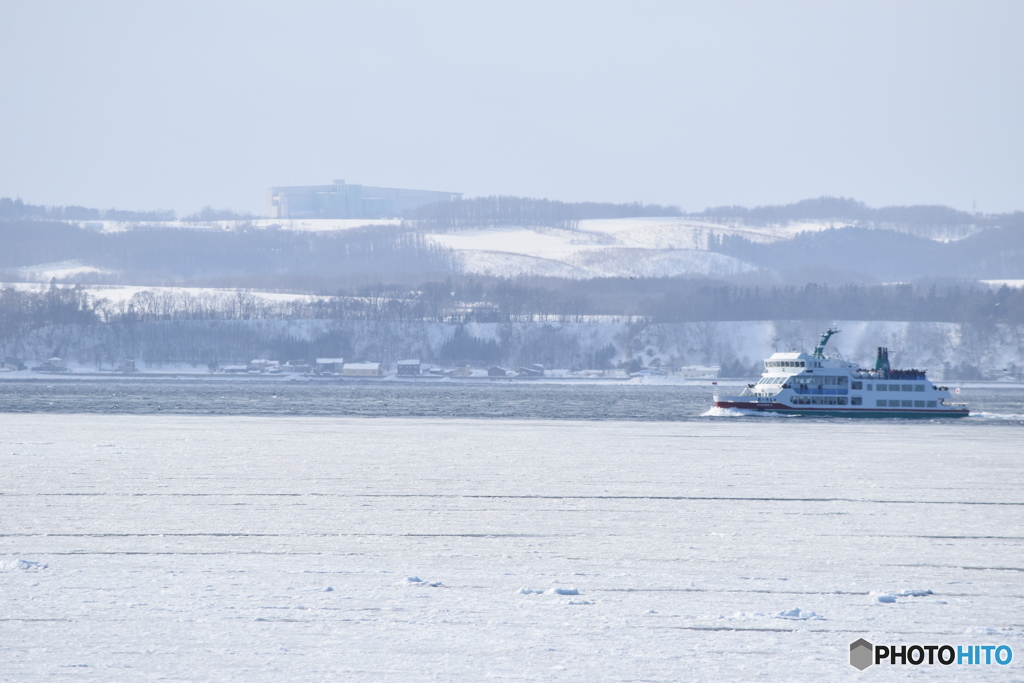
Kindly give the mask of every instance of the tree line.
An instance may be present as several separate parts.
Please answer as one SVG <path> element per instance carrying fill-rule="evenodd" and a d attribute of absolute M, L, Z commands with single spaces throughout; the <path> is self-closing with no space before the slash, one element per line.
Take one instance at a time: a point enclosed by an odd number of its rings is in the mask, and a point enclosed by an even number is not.
<path fill-rule="evenodd" d="M 698 218 L 739 220 L 752 225 L 783 224 L 790 222 L 813 220 L 825 221 L 836 220 L 855 222 L 893 223 L 938 226 L 969 225 L 988 221 L 985 217 L 939 205 L 893 206 L 874 208 L 868 206 L 863 202 L 848 198 L 823 196 L 818 198 L 803 200 L 785 205 L 769 205 L 750 208 L 736 205 L 712 207 L 689 215 Z"/>
<path fill-rule="evenodd" d="M 342 231 L 322 232 L 247 229 L 244 225 L 232 230 L 208 228 L 140 227 L 125 231 L 106 233 L 86 230 L 58 221 L 0 221 L 0 270 L 78 259 L 112 275 L 100 273 L 75 277 L 78 282 L 117 284 L 121 282 L 163 285 L 187 283 L 201 286 L 244 287 L 259 284 L 270 287 L 290 287 L 313 292 L 339 282 L 388 280 L 405 276 L 455 272 L 458 267 L 451 252 L 430 242 L 426 237 L 400 225 Z M 9 281 L 17 277 L 15 272 L 3 275 Z"/>
<path fill-rule="evenodd" d="M 453 278 L 424 282 L 414 287 L 380 284 L 363 286 L 328 294 L 280 300 L 249 291 L 195 293 L 179 289 L 142 291 L 129 298 L 107 300 L 78 287 L 52 285 L 41 291 L 7 288 L 0 289 L 0 338 L 10 338 L 28 330 L 47 326 L 184 321 L 317 320 L 410 323 L 414 322 L 481 323 L 502 322 L 588 322 L 604 319 L 640 319 L 655 323 L 782 320 L 847 320 L 967 323 L 983 326 L 999 323 L 1024 325 L 1024 290 L 1016 288 L 880 286 L 741 287 L 724 286 L 667 278 L 641 283 L 610 278 L 588 293 L 581 282 Z M 624 288 L 626 298 L 604 297 L 600 292 Z"/>
<path fill-rule="evenodd" d="M 104 210 L 76 205 L 57 206 L 34 205 L 17 198 L 1 197 L 0 202 L 0 219 L 38 219 L 83 221 L 98 220 L 125 221 L 125 222 L 138 221 L 146 222 L 175 220 L 176 212 L 172 210 L 166 211 L 144 211 L 122 210 L 114 208 Z"/>
<path fill-rule="evenodd" d="M 891 230 L 849 227 L 803 232 L 790 239 L 766 243 L 754 241 L 738 235 L 709 234 L 708 249 L 780 273 L 784 277 L 805 282 L 812 279 L 836 281 L 853 277 L 865 280 L 901 281 L 940 277 L 971 279 L 1024 279 L 1024 225 L 989 228 L 958 240 L 942 241 Z"/>

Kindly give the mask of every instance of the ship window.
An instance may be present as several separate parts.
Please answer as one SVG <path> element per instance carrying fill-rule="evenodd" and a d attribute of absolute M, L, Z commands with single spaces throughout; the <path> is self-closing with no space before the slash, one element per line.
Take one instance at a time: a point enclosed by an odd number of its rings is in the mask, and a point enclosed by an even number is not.
<path fill-rule="evenodd" d="M 888 402 L 886 401 L 888 400 L 881 399 L 880 400 L 876 400 L 876 406 L 881 407 L 886 407 Z"/>
<path fill-rule="evenodd" d="M 902 387 L 902 391 L 907 392 L 913 391 L 913 385 L 909 384 L 903 384 Z"/>
<path fill-rule="evenodd" d="M 903 400 L 902 402 L 901 400 L 902 407 L 912 407 L 913 403 L 913 401 L 907 400 Z"/>
<path fill-rule="evenodd" d="M 856 396 L 857 397 L 852 397 L 850 400 L 850 404 L 853 405 L 862 405 L 862 397 Z"/>
<path fill-rule="evenodd" d="M 846 405 L 847 403 L 847 398 L 845 397 L 839 397 L 838 400 L 838 404 L 841 405 Z"/>
<path fill-rule="evenodd" d="M 798 366 L 801 367 L 805 367 L 805 361 L 799 361 Z"/>
<path fill-rule="evenodd" d="M 889 406 L 892 407 L 899 407 L 900 405 L 900 401 L 898 400 L 889 400 Z"/>
<path fill-rule="evenodd" d="M 915 400 L 914 402 L 914 406 L 917 407 L 925 407 L 925 401 L 921 400 Z"/>
<path fill-rule="evenodd" d="M 852 383 L 851 381 L 851 389 L 855 390 L 859 390 L 862 389 L 862 382 L 857 381 L 853 381 Z"/>
<path fill-rule="evenodd" d="M 877 390 L 880 391 L 887 391 L 888 388 L 886 384 L 878 384 L 877 386 Z"/>
<path fill-rule="evenodd" d="M 848 383 L 848 378 L 844 376 L 841 376 L 837 378 L 837 382 L 839 386 L 844 386 Z"/>
<path fill-rule="evenodd" d="M 932 408 L 938 407 L 937 406 L 937 402 L 933 400 L 929 400 L 928 402 L 927 400 L 927 407 Z"/>
<path fill-rule="evenodd" d="M 914 391 L 918 392 L 922 392 L 925 390 L 925 386 L 923 384 L 919 384 L 914 386 Z"/>
<path fill-rule="evenodd" d="M 870 391 L 873 390 L 873 385 L 870 383 L 869 382 L 866 386 L 866 390 Z"/>

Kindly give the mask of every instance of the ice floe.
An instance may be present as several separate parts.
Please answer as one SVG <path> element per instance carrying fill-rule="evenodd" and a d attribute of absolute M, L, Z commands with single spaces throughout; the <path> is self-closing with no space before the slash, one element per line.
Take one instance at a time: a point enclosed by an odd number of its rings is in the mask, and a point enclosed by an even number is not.
<path fill-rule="evenodd" d="M 797 607 L 795 607 L 789 610 L 785 610 L 780 612 L 775 615 L 775 618 L 795 620 L 821 620 L 825 618 L 812 611 L 804 611 Z"/>
<path fill-rule="evenodd" d="M 49 568 L 47 564 L 39 561 L 29 560 L 19 558 L 8 562 L 0 562 L 0 569 L 7 570 L 38 571 Z"/>

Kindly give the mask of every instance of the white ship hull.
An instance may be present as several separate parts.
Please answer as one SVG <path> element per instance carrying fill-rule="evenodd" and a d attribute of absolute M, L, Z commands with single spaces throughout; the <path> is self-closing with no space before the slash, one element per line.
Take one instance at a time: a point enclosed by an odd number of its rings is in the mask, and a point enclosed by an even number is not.
<path fill-rule="evenodd" d="M 874 370 L 859 368 L 836 354 L 827 358 L 823 352 L 827 341 L 836 330 L 825 332 L 812 354 L 792 352 L 777 353 L 765 360 L 765 371 L 756 384 L 750 384 L 738 395 L 728 396 L 714 395 L 714 405 L 718 408 L 801 415 L 865 417 L 903 417 L 910 418 L 967 417 L 970 409 L 964 404 L 954 403 L 948 387 L 938 387 L 928 380 L 924 370 L 893 370 L 889 368 L 888 351 L 880 347 Z"/>

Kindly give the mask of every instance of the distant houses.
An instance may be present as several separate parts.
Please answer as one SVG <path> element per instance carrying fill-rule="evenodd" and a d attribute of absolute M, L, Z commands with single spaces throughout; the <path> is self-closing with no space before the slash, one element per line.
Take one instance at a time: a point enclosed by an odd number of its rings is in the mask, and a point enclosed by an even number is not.
<path fill-rule="evenodd" d="M 288 360 L 281 366 L 281 370 L 283 373 L 294 374 L 308 374 L 312 372 L 314 366 L 303 360 Z"/>
<path fill-rule="evenodd" d="M 247 371 L 252 374 L 276 373 L 280 372 L 280 365 L 279 361 L 264 359 L 252 359 L 247 366 Z"/>
<path fill-rule="evenodd" d="M 518 369 L 518 373 L 520 377 L 544 377 L 544 369 L 543 365 L 537 364 L 531 364 L 529 365 L 523 366 Z"/>
<path fill-rule="evenodd" d="M 379 377 L 383 376 L 383 362 L 373 361 L 375 362 L 367 362 L 345 363 L 342 368 L 342 375 L 346 377 Z"/>
<path fill-rule="evenodd" d="M 37 366 L 31 368 L 32 372 L 51 373 L 65 373 L 70 372 L 66 366 L 64 360 L 58 357 L 51 357 L 41 363 Z"/>
<path fill-rule="evenodd" d="M 265 358 L 254 358 L 245 362 L 234 360 L 213 360 L 206 364 L 209 372 L 227 375 L 272 376 L 287 377 L 295 381 L 299 377 L 357 379 L 392 377 L 405 380 L 456 379 L 558 379 L 583 378 L 626 379 L 630 377 L 668 373 L 658 367 L 643 367 L 636 361 L 636 368 L 612 370 L 548 369 L 539 364 L 504 367 L 495 364 L 477 365 L 462 361 L 445 366 L 424 363 L 419 359 L 400 360 L 391 365 L 379 360 L 351 362 L 341 357 L 321 357 L 311 361 L 302 359 L 282 361 Z M 174 374 L 195 372 L 195 362 L 190 370 L 178 364 L 166 369 L 157 363 L 158 370 L 143 370 L 143 362 L 128 358 L 119 364 L 112 364 L 107 372 L 125 375 L 138 373 L 153 374 Z M 54 356 L 44 361 L 37 362 L 29 369 L 41 373 L 68 373 L 72 371 L 62 358 Z M 719 368 L 688 366 L 671 372 L 685 378 L 716 375 Z M 6 373 L 26 369 L 26 364 L 18 358 L 7 356 L 0 365 L 0 372 Z M 75 373 L 90 373 L 87 369 L 76 367 Z M 96 373 L 104 373 L 98 361 Z"/>
<path fill-rule="evenodd" d="M 314 370 L 315 374 L 341 374 L 344 366 L 344 358 L 317 358 L 315 361 Z"/>
<path fill-rule="evenodd" d="M 421 373 L 421 361 L 417 359 L 415 360 L 402 360 L 397 362 L 396 369 L 396 374 L 399 376 L 419 376 Z"/>

